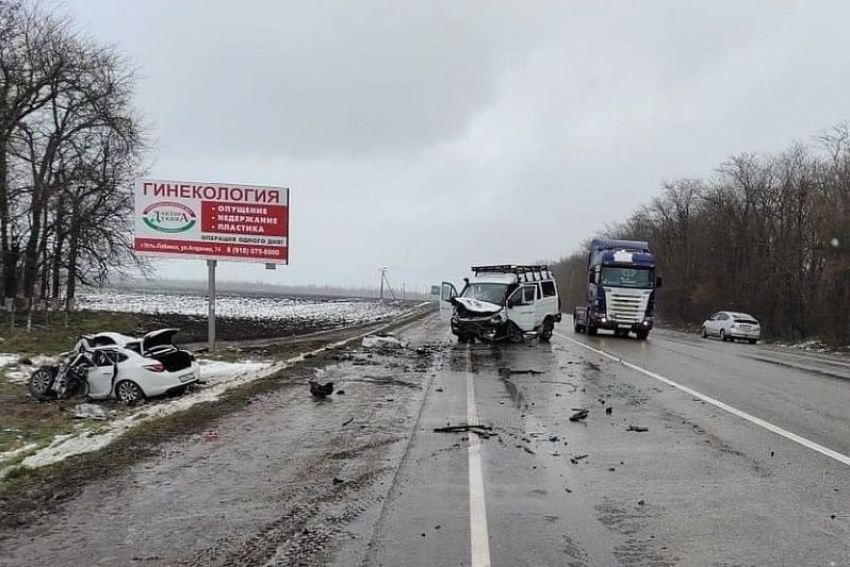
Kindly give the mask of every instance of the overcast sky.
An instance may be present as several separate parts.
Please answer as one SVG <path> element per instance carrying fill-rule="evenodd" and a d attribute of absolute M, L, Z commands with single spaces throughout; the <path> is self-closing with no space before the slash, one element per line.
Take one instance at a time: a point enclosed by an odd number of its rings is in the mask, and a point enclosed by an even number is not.
<path fill-rule="evenodd" d="M 58 5 L 94 37 L 117 45 L 141 70 L 137 103 L 156 137 L 151 177 L 277 185 L 291 187 L 291 266 L 268 272 L 260 265 L 220 263 L 220 279 L 307 284 L 376 285 L 380 266 L 388 266 L 392 282 L 418 288 L 445 278 L 458 281 L 473 263 L 527 262 L 566 256 L 604 224 L 621 219 L 656 194 L 663 179 L 707 175 L 732 153 L 781 149 L 850 117 L 850 2 L 732 1 L 545 1 L 445 0 L 399 1 L 67 0 Z M 203 261 L 163 263 L 162 276 L 195 279 L 206 277 Z"/>

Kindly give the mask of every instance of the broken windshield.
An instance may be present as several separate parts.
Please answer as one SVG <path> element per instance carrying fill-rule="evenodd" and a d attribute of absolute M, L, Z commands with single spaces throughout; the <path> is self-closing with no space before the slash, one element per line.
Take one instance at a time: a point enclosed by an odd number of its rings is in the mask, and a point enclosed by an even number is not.
<path fill-rule="evenodd" d="M 475 299 L 492 303 L 499 305 L 503 305 L 507 294 L 508 284 L 488 283 L 471 283 L 463 290 L 462 297 Z"/>

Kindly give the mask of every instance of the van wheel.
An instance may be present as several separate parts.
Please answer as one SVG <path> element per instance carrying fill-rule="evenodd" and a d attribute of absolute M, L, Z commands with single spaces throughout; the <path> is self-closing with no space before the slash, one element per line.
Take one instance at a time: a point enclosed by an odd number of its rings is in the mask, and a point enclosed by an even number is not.
<path fill-rule="evenodd" d="M 724 329 L 721 329 L 720 332 L 719 336 L 720 338 L 723 342 L 727 342 L 729 340 Z"/>
<path fill-rule="evenodd" d="M 510 342 L 515 344 L 523 342 L 524 338 L 524 334 L 518 326 L 514 322 L 509 322 L 507 330 L 507 337 Z"/>
<path fill-rule="evenodd" d="M 648 338 L 649 332 L 648 330 L 637 330 L 636 333 L 638 340 L 645 340 Z"/>
<path fill-rule="evenodd" d="M 749 343 L 752 344 L 756 344 L 757 340 L 758 339 L 749 339 Z"/>
<path fill-rule="evenodd" d="M 544 322 L 539 337 L 542 341 L 549 342 L 553 336 L 554 330 L 554 322 L 548 318 L 544 320 Z"/>

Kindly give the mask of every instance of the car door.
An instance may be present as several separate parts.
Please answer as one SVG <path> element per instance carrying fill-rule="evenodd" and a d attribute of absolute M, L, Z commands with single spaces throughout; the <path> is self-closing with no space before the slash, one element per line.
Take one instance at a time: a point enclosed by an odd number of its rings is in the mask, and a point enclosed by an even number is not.
<path fill-rule="evenodd" d="M 719 333 L 718 320 L 720 313 L 715 313 L 706 321 L 705 326 L 707 334 L 712 335 L 716 335 Z"/>
<path fill-rule="evenodd" d="M 440 317 L 442 321 L 450 321 L 454 311 L 454 306 L 451 301 L 451 300 L 459 295 L 456 288 L 451 282 L 442 282 L 440 294 L 439 307 L 440 305 Z"/>
<path fill-rule="evenodd" d="M 113 385 L 113 380 L 116 370 L 114 352 L 98 350 L 93 353 L 92 358 L 95 365 L 88 370 L 87 379 L 89 387 L 89 396 L 94 399 L 104 399 L 110 396 Z"/>
<path fill-rule="evenodd" d="M 539 282 L 534 284 L 536 297 L 535 306 L 536 313 L 535 322 L 535 327 L 539 329 L 550 310 L 548 304 L 552 302 L 545 298 L 544 299 Z"/>
<path fill-rule="evenodd" d="M 728 315 L 724 313 L 719 313 L 716 318 L 714 324 L 714 330 L 713 334 L 719 336 L 721 332 L 727 325 Z"/>
<path fill-rule="evenodd" d="M 508 318 L 524 332 L 534 331 L 536 325 L 537 311 L 537 288 L 536 284 L 527 284 L 520 287 L 512 293 L 508 300 L 507 309 Z"/>

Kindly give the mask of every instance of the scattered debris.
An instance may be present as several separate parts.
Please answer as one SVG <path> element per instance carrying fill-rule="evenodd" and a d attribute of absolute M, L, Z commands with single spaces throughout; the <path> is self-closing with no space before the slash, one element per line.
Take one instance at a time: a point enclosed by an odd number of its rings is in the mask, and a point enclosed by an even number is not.
<path fill-rule="evenodd" d="M 441 387 L 439 387 L 435 389 L 435 391 L 440 393 L 444 391 L 445 390 Z"/>
<path fill-rule="evenodd" d="M 108 419 L 109 415 L 108 411 L 101 405 L 89 403 L 81 403 L 74 407 L 73 414 L 73 418 L 86 418 L 98 420 L 104 420 Z"/>
<path fill-rule="evenodd" d="M 474 425 L 464 424 L 462 425 L 450 425 L 443 427 L 434 428 L 433 431 L 440 433 L 457 433 L 459 432 L 474 433 L 480 436 L 488 438 L 499 434 L 492 432 L 493 428 L 491 426 L 481 425 Z"/>
<path fill-rule="evenodd" d="M 610 467 L 609 466 L 608 471 L 613 472 L 617 471 L 615 467 Z"/>
<path fill-rule="evenodd" d="M 362 339 L 362 347 L 372 349 L 378 348 L 383 349 L 399 349 L 406 348 L 406 344 L 396 337 L 391 335 L 375 334 L 377 335 L 370 335 Z"/>
<path fill-rule="evenodd" d="M 551 442 L 558 442 L 559 440 L 559 438 L 558 437 L 553 435 L 554 436 L 550 436 L 548 440 Z"/>
<path fill-rule="evenodd" d="M 334 385 L 333 382 L 329 382 L 324 385 L 314 381 L 309 381 L 310 391 L 311 395 L 317 398 L 324 398 L 332 394 Z"/>
<path fill-rule="evenodd" d="M 565 487 L 564 489 L 566 492 L 571 494 L 573 491 L 569 488 Z"/>
<path fill-rule="evenodd" d="M 437 525 L 433 528 L 436 530 L 440 530 L 441 529 L 441 525 Z"/>
<path fill-rule="evenodd" d="M 629 425 L 627 429 L 627 431 L 638 432 L 647 432 L 649 431 L 648 427 Z"/>
<path fill-rule="evenodd" d="M 520 375 L 540 375 L 546 373 L 535 369 L 528 369 L 516 370 L 505 367 L 498 368 L 498 374 L 503 376 Z"/>
<path fill-rule="evenodd" d="M 344 427 L 348 425 L 353 422 L 354 418 L 355 417 L 352 417 L 343 422 L 342 426 Z"/>
<path fill-rule="evenodd" d="M 585 459 L 590 455 L 586 454 L 581 454 L 583 455 L 577 455 L 573 457 L 570 458 L 572 464 L 578 464 L 581 460 Z"/>
<path fill-rule="evenodd" d="M 645 500 L 642 499 L 638 501 L 638 506 L 644 506 L 645 504 Z"/>
<path fill-rule="evenodd" d="M 522 445 L 523 450 L 527 453 L 534 455 L 537 453 L 526 445 Z"/>
<path fill-rule="evenodd" d="M 568 419 L 572 422 L 577 422 L 586 419 L 588 415 L 589 411 L 586 409 L 581 409 L 577 410 L 573 410 L 576 412 Z"/>
<path fill-rule="evenodd" d="M 346 394 L 345 390 L 339 390 L 335 392 L 335 395 L 344 395 Z"/>
<path fill-rule="evenodd" d="M 613 411 L 613 408 L 609 406 L 610 407 L 607 407 L 605 411 L 606 415 L 612 415 Z"/>
<path fill-rule="evenodd" d="M 344 484 L 345 482 L 345 480 L 338 477 L 334 477 L 332 480 L 333 484 L 338 485 Z"/>

